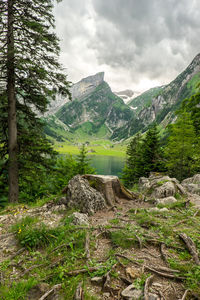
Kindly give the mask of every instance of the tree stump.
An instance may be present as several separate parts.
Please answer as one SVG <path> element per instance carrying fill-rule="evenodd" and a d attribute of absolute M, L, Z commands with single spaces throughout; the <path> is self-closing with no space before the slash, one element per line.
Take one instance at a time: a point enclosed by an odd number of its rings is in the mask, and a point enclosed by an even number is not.
<path fill-rule="evenodd" d="M 108 206 L 113 206 L 117 203 L 118 203 L 120 198 L 131 200 L 138 198 L 138 195 L 130 191 L 123 186 L 117 176 L 111 176 L 87 174 L 82 176 L 83 178 L 87 179 L 91 187 L 92 187 L 101 193 L 104 197 Z"/>

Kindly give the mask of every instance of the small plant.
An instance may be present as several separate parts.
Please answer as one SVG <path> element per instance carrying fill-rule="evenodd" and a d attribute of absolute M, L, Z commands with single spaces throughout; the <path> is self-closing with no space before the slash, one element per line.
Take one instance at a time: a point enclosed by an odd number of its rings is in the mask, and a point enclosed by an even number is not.
<path fill-rule="evenodd" d="M 120 220 L 119 222 L 119 219 L 115 218 L 116 219 L 112 219 L 108 222 L 110 223 L 113 224 L 119 224 Z"/>
<path fill-rule="evenodd" d="M 134 280 L 133 284 L 135 288 L 135 289 L 142 290 L 144 289 L 145 282 L 146 280 L 151 274 L 143 274 L 145 273 L 141 274 L 141 277 Z"/>
<path fill-rule="evenodd" d="M 122 248 L 130 248 L 134 246 L 137 242 L 137 240 L 133 234 L 133 233 L 123 230 L 117 230 L 119 231 L 115 231 L 111 232 L 111 239 L 112 243 L 116 246 L 118 246 Z"/>
<path fill-rule="evenodd" d="M 10 287 L 1 285 L 3 286 L 0 287 L 0 298 L 3 300 L 23 300 L 27 299 L 27 294 L 30 289 L 37 284 L 37 283 L 36 279 L 32 278 L 27 279 L 29 280 L 24 280 L 17 283 L 13 282 L 13 283 Z"/>

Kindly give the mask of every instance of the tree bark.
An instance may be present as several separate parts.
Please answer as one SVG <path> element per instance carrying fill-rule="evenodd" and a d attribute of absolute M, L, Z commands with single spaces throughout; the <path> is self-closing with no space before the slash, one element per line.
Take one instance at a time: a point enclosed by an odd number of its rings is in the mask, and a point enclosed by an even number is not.
<path fill-rule="evenodd" d="M 8 0 L 8 20 L 7 43 L 7 86 L 8 108 L 8 142 L 9 164 L 8 174 L 9 180 L 9 202 L 17 202 L 19 193 L 18 178 L 18 160 L 17 153 L 18 155 L 17 132 L 17 118 L 16 108 L 15 85 L 15 77 L 14 54 L 14 42 L 13 25 L 14 21 L 13 10 L 14 0 Z"/>

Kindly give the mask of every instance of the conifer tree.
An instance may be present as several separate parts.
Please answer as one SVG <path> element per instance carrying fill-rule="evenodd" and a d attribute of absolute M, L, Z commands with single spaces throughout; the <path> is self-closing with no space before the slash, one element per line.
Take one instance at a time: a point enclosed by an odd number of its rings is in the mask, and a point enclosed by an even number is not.
<path fill-rule="evenodd" d="M 142 146 L 143 145 L 142 138 L 140 134 L 138 134 L 133 138 L 132 138 L 128 146 L 127 145 L 126 157 L 126 161 L 125 166 L 123 170 L 122 177 L 124 184 L 129 187 L 133 186 L 133 184 L 137 182 L 139 178 L 143 175 L 144 169 L 143 163 Z"/>
<path fill-rule="evenodd" d="M 58 61 L 59 48 L 58 39 L 53 32 L 54 24 L 54 19 L 52 11 L 54 0 L 4 0 L 0 2 L 0 110 L 0 159 L 4 162 L 4 166 L 8 166 L 9 190 L 9 201 L 14 202 L 18 201 L 18 180 L 19 176 L 18 169 L 22 169 L 24 165 L 28 166 L 28 162 L 32 163 L 32 161 L 43 163 L 46 154 L 52 151 L 42 135 L 41 128 L 41 123 L 35 113 L 44 113 L 47 108 L 48 103 L 59 93 L 65 96 L 69 95 L 69 85 Z M 25 163 L 19 163 L 24 158 Z M 27 155 L 23 157 L 25 151 Z"/>
<path fill-rule="evenodd" d="M 197 162 L 200 155 L 199 143 L 195 133 L 195 128 L 191 119 L 191 115 L 187 112 L 182 110 L 178 115 L 177 121 L 173 124 L 170 125 L 168 130 L 170 134 L 168 140 L 167 146 L 166 146 L 165 150 L 167 161 L 166 165 L 169 171 L 170 175 L 179 179 L 180 180 L 189 177 L 193 175 L 197 166 Z"/>
<path fill-rule="evenodd" d="M 143 146 L 143 158 L 144 172 L 143 176 L 148 176 L 150 172 L 159 172 L 164 170 L 163 156 L 160 144 L 160 142 L 158 130 L 156 124 L 153 124 L 149 130 L 148 130 L 144 139 Z"/>

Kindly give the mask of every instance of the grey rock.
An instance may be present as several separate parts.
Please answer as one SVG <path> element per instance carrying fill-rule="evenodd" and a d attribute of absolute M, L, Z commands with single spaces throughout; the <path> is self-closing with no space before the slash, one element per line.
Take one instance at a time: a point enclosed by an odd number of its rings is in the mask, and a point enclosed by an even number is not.
<path fill-rule="evenodd" d="M 66 194 L 67 204 L 68 207 L 78 209 L 81 213 L 85 213 L 90 215 L 99 210 L 101 210 L 106 207 L 105 199 L 104 198 L 101 193 L 97 191 L 89 185 L 89 182 L 81 176 L 77 175 L 71 179 L 68 184 L 66 188 L 62 192 Z"/>
<path fill-rule="evenodd" d="M 195 174 L 194 176 L 183 180 L 182 183 L 183 184 L 192 184 L 190 183 L 195 184 L 200 184 L 200 174 Z"/>
<path fill-rule="evenodd" d="M 73 218 L 73 224 L 76 225 L 85 225 L 89 226 L 89 219 L 87 215 L 88 214 L 78 213 L 80 212 L 75 212 L 72 214 Z"/>
<path fill-rule="evenodd" d="M 157 204 L 161 204 L 165 205 L 170 204 L 177 202 L 177 201 L 173 196 L 169 196 L 171 197 L 168 197 L 160 199 L 156 199 Z"/>
<path fill-rule="evenodd" d="M 194 176 L 186 179 L 182 181 L 182 184 L 187 191 L 188 192 L 194 194 L 200 195 L 200 174 L 195 174 Z"/>
<path fill-rule="evenodd" d="M 160 213 L 165 212 L 169 212 L 169 211 L 167 208 L 163 208 L 159 209 L 158 207 L 152 207 L 154 208 L 149 208 L 148 211 L 153 212 L 162 212 Z"/>
<path fill-rule="evenodd" d="M 93 277 L 92 279 L 91 277 L 91 282 L 98 284 L 102 283 L 103 281 L 103 277 Z"/>
<path fill-rule="evenodd" d="M 140 296 L 141 298 L 143 294 L 142 290 L 135 289 L 134 285 L 132 284 L 130 285 L 125 289 L 123 290 L 121 294 L 122 296 L 123 297 L 128 300 L 136 300 L 140 299 Z"/>
<path fill-rule="evenodd" d="M 157 198 L 165 198 L 170 196 L 174 196 L 176 192 L 176 190 L 175 186 L 173 182 L 169 181 L 164 183 L 160 186 L 156 188 L 155 189 L 153 193 L 154 197 Z"/>

